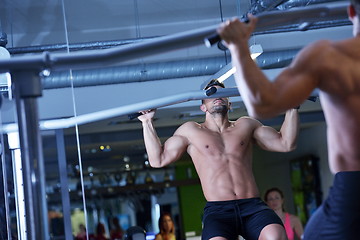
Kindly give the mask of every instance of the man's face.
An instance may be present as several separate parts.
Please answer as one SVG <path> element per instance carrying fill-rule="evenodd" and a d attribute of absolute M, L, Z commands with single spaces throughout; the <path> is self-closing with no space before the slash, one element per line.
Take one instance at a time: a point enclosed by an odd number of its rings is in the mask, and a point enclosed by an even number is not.
<path fill-rule="evenodd" d="M 208 112 L 212 114 L 214 113 L 227 114 L 228 111 L 230 107 L 230 104 L 228 98 L 208 98 L 210 99 L 205 99 L 203 100 L 202 109 L 204 112 Z M 215 87 L 218 89 L 223 87 L 217 86 L 212 86 Z"/>

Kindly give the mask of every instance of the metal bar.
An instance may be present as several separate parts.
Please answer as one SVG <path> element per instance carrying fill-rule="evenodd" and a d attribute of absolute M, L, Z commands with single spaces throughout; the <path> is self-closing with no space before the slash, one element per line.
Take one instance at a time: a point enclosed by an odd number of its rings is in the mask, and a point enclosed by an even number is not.
<path fill-rule="evenodd" d="M 228 97 L 239 96 L 238 88 L 226 88 L 224 89 L 218 89 L 218 91 L 211 96 L 207 96 L 205 91 L 202 90 L 189 92 L 160 98 L 141 102 L 124 106 L 82 115 L 65 119 L 50 120 L 44 121 L 40 121 L 39 126 L 41 130 L 50 130 L 66 128 L 72 127 L 76 125 L 80 125 L 97 121 L 107 119 L 112 117 L 121 116 L 148 109 L 157 108 L 163 107 L 180 103 L 193 100 L 199 100 L 207 98 Z M 5 124 L 0 127 L 0 132 L 5 133 L 17 131 L 17 124 Z"/>
<path fill-rule="evenodd" d="M 82 115 L 65 119 L 50 120 L 44 121 L 40 121 L 39 126 L 41 130 L 50 130 L 66 128 L 72 127 L 76 125 L 80 125 L 114 117 L 121 116 L 129 114 L 143 110 L 163 107 L 176 104 L 193 100 L 200 100 L 208 98 L 227 97 L 232 97 L 239 96 L 238 88 L 226 88 L 224 89 L 218 89 L 217 92 L 210 96 L 206 96 L 206 91 L 201 90 L 184 93 L 160 98 L 141 102 L 115 108 Z M 17 131 L 17 124 L 7 124 L 0 127 L 0 132 L 7 133 Z M 319 95 L 318 90 L 314 90 L 314 92 L 310 95 L 316 97 Z"/>
<path fill-rule="evenodd" d="M 306 30 L 313 23 L 320 20 L 323 21 L 339 18 L 347 19 L 347 9 L 348 3 L 343 2 L 334 6 L 316 6 L 293 8 L 288 10 L 282 11 L 278 11 L 262 12 L 255 16 L 258 18 L 254 33 L 264 31 L 270 28 L 285 26 L 291 24 L 301 24 L 298 30 Z M 205 43 L 208 48 L 221 40 L 220 36 L 216 33 L 205 39 Z M 247 19 L 243 20 L 247 22 Z"/>
<path fill-rule="evenodd" d="M 47 52 L 41 55 L 23 56 L 0 61 L 0 72 L 7 72 L 15 70 L 23 70 L 27 69 L 40 70 L 49 68 L 54 69 L 78 69 L 94 67 L 108 66 L 113 64 L 138 58 L 170 51 L 194 46 L 204 44 L 209 36 L 216 34 L 217 25 L 161 37 L 155 39 L 104 50 L 89 51 L 77 52 L 68 54 L 64 53 L 51 54 Z M 265 12 L 258 15 L 259 19 L 257 26 L 256 31 L 262 31 L 267 28 L 292 23 L 310 23 L 314 20 L 323 20 L 342 17 L 347 18 L 347 7 L 348 3 L 343 3 L 330 7 L 325 6 L 317 7 L 319 6 L 293 9 L 282 11 Z"/>
<path fill-rule="evenodd" d="M 65 146 L 64 137 L 64 133 L 62 129 L 59 129 L 55 131 L 56 137 L 58 160 L 60 180 L 61 192 L 62 205 L 63 209 L 63 216 L 65 232 L 65 239 L 72 239 L 72 232 L 71 217 L 70 200 L 69 193 L 68 176 L 66 162 Z"/>
<path fill-rule="evenodd" d="M 10 213 L 9 198 L 8 183 L 7 168 L 5 154 L 5 147 L 3 134 L 1 134 L 0 139 L 0 153 L 2 169 L 3 187 L 4 201 L 5 213 L 6 223 L 2 225 L 6 225 L 7 233 L 7 238 L 10 239 L 11 239 L 11 218 Z"/>
<path fill-rule="evenodd" d="M 37 101 L 36 97 L 40 95 L 41 91 L 40 80 L 37 72 L 16 72 L 13 74 L 14 82 L 13 86 L 15 91 L 20 143 L 21 153 L 21 159 L 23 170 L 24 198 L 25 203 L 26 225 L 26 231 L 27 239 L 45 240 L 49 239 L 47 210 L 45 186 L 45 176 L 41 137 L 39 131 L 39 125 Z"/>
<path fill-rule="evenodd" d="M 199 45 L 204 43 L 204 38 L 216 32 L 217 25 L 215 26 L 207 27 L 166 36 L 160 37 L 156 39 L 141 42 L 118 47 L 110 49 L 77 52 L 68 54 L 69 53 L 55 53 L 51 54 L 47 52 L 40 55 L 14 57 L 6 61 L 2 60 L 0 62 L 0 71 L 7 72 L 15 70 L 35 69 L 40 70 L 48 68 L 55 69 L 80 69 L 92 67 L 110 66 L 117 63 L 151 55 L 157 54 L 188 47 Z"/>
<path fill-rule="evenodd" d="M 87 50 L 104 49 L 113 47 L 118 46 L 125 45 L 151 39 L 159 37 L 157 35 L 153 37 L 144 37 L 140 39 L 113 40 L 105 41 L 100 41 L 80 43 L 75 43 L 71 44 L 61 43 L 49 45 L 43 45 L 31 46 L 7 48 L 11 55 L 19 54 L 36 53 L 41 53 L 45 51 L 53 52 L 56 51 L 65 51 L 69 48 L 70 52 L 83 50 Z"/>
<path fill-rule="evenodd" d="M 210 96 L 206 96 L 206 91 L 195 91 L 169 96 L 155 99 L 141 102 L 120 107 L 96 112 L 66 119 L 53 120 L 41 122 L 40 125 L 41 129 L 46 129 L 67 128 L 72 127 L 76 125 L 80 125 L 97 121 L 107 119 L 113 117 L 126 115 L 135 112 L 142 111 L 142 110 L 158 108 L 192 100 L 199 100 L 207 98 L 227 97 L 232 96 L 239 96 L 238 88 L 228 88 L 226 89 L 218 89 L 217 93 Z"/>
<path fill-rule="evenodd" d="M 19 240 L 27 240 L 26 233 L 26 222 L 25 203 L 24 194 L 23 173 L 23 169 L 21 159 L 21 154 L 19 138 L 18 132 L 13 132 L 8 134 L 8 144 L 11 151 L 12 161 L 13 172 L 14 190 L 16 209 L 17 235 Z"/>

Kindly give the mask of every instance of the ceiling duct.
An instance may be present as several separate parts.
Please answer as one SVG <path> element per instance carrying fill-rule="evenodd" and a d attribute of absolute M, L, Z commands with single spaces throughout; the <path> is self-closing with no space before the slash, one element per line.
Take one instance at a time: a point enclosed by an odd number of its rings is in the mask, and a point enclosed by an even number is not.
<path fill-rule="evenodd" d="M 300 7 L 304 7 L 317 4 L 334 3 L 340 2 L 344 2 L 345 1 L 333 0 L 274 0 L 264 0 L 260 1 L 256 0 L 251 0 L 251 6 L 249 12 L 255 15 L 265 11 L 271 11 L 275 9 L 278 10 L 286 10 L 292 8 Z"/>
<path fill-rule="evenodd" d="M 280 11 L 287 10 L 293 8 L 304 7 L 312 5 L 325 5 L 329 6 L 329 4 L 334 5 L 344 3 L 344 1 L 330 0 L 291 0 L 287 1 L 275 0 L 277 1 L 269 0 L 265 0 L 259 1 L 255 0 L 251 0 L 251 6 L 248 12 L 243 15 L 242 18 L 246 19 L 247 13 L 251 14 L 256 15 L 263 12 L 270 11 Z M 255 35 L 286 32 L 304 30 L 311 30 L 323 28 L 343 26 L 347 25 L 351 25 L 351 23 L 347 17 L 343 17 L 345 18 L 341 18 L 330 20 L 325 21 L 320 18 L 316 21 L 311 23 L 310 25 L 305 28 L 302 28 L 301 24 L 295 24 L 289 23 L 289 25 L 279 26 L 263 31 L 254 32 Z M 306 19 L 306 16 L 303 17 Z"/>
<path fill-rule="evenodd" d="M 101 85 L 150 81 L 168 79 L 201 76 L 211 75 L 218 71 L 230 61 L 229 57 L 227 60 L 223 57 L 213 57 L 211 58 L 204 58 L 176 61 L 172 61 L 152 63 L 145 63 L 123 66 L 105 68 L 97 69 L 77 70 L 72 71 L 73 83 L 74 87 L 81 87 Z M 71 86 L 70 75 L 69 71 L 55 71 L 43 79 L 43 88 L 48 89 L 69 87 Z"/>
<path fill-rule="evenodd" d="M 289 49 L 287 50 L 263 52 L 256 60 L 258 65 L 261 69 L 268 69 L 283 68 L 288 66 L 291 62 L 300 49 Z"/>
<path fill-rule="evenodd" d="M 277 1 L 271 0 L 264 0 L 262 1 L 252 0 L 250 10 L 247 12 L 254 14 L 252 15 L 256 15 L 262 12 L 269 11 L 273 10 L 274 8 L 287 1 L 285 0 L 275 0 Z"/>
<path fill-rule="evenodd" d="M 332 3 L 343 2 L 345 1 L 333 0 L 290 0 L 286 1 L 283 1 L 283 3 L 278 5 L 276 8 L 276 9 L 281 10 L 285 10 L 296 7 L 304 7 L 316 4 L 325 4 Z"/>
<path fill-rule="evenodd" d="M 206 58 L 167 62 L 149 63 L 115 67 L 97 69 L 79 70 L 72 71 L 73 83 L 74 87 L 83 87 L 101 85 L 127 83 L 150 81 L 169 79 L 202 76 L 213 75 L 226 65 L 230 60 L 223 57 L 215 57 L 211 58 Z M 257 62 L 260 68 L 265 69 L 282 68 L 288 66 L 299 50 L 300 49 L 292 49 L 279 51 L 265 52 L 257 58 Z M 71 85 L 69 71 L 55 72 L 57 71 L 51 73 L 51 75 L 43 79 L 43 88 L 48 89 L 70 87 Z"/>

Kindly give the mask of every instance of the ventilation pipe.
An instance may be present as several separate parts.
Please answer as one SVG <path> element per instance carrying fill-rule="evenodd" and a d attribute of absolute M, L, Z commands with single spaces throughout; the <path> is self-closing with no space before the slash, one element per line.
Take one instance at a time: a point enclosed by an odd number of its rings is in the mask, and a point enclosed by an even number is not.
<path fill-rule="evenodd" d="M 206 58 L 176 61 L 138 64 L 123 66 L 97 69 L 75 70 L 72 73 L 73 83 L 74 87 L 81 87 L 101 85 L 125 83 L 141 82 L 158 80 L 190 77 L 211 75 L 218 71 L 228 63 L 230 59 L 227 60 L 223 57 L 214 57 L 210 58 Z M 47 89 L 69 87 L 71 86 L 70 76 L 69 71 L 61 71 L 57 72 L 53 72 L 47 77 L 43 78 L 43 87 Z"/>
<path fill-rule="evenodd" d="M 262 1 L 255 0 L 251 0 L 251 5 L 249 13 L 256 14 L 266 11 L 277 10 L 286 10 L 292 8 L 300 7 L 304 7 L 312 5 L 328 3 L 333 3 L 340 2 L 337 0 L 274 0 L 260 0 Z"/>
<path fill-rule="evenodd" d="M 214 57 L 212 58 L 206 58 L 187 60 L 167 62 L 150 63 L 124 66 L 97 69 L 77 70 L 72 72 L 73 82 L 74 87 L 82 87 L 102 85 L 139 82 L 151 81 L 168 79 L 192 77 L 213 75 L 226 65 L 231 60 L 223 57 Z M 265 52 L 257 58 L 257 62 L 260 68 L 265 69 L 282 68 L 288 66 L 299 50 L 300 49 L 295 49 L 291 50 L 286 50 L 270 52 Z M 43 78 L 43 87 L 47 89 L 62 88 L 71 86 L 70 76 L 69 71 L 63 71 L 59 72 L 53 72 L 47 77 Z"/>
<path fill-rule="evenodd" d="M 248 12 L 241 17 L 245 20 L 247 13 L 251 13 L 254 15 L 267 11 L 287 10 L 291 8 L 304 7 L 312 5 L 330 4 L 335 6 L 338 3 L 344 3 L 344 1 L 332 0 L 278 0 L 260 0 L 262 1 L 255 0 L 251 0 L 251 6 Z M 341 19 L 326 20 L 326 22 L 320 18 L 305 28 L 301 28 L 300 24 L 291 24 L 279 27 L 269 28 L 268 30 L 255 32 L 253 33 L 256 35 L 272 33 L 278 33 L 295 31 L 304 30 L 311 30 L 332 27 L 351 25 L 351 23 L 347 17 Z M 303 17 L 306 18 L 306 16 Z"/>
<path fill-rule="evenodd" d="M 283 3 L 276 7 L 279 10 L 284 10 L 296 7 L 305 7 L 311 5 L 320 4 L 324 4 L 340 2 L 339 0 L 289 0 L 287 1 L 283 1 Z"/>

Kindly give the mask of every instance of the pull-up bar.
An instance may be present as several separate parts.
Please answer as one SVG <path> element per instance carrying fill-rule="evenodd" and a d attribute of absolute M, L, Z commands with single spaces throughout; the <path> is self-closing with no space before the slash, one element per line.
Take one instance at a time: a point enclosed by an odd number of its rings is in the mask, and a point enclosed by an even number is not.
<path fill-rule="evenodd" d="M 136 112 L 147 109 L 153 109 L 167 106 L 185 102 L 195 100 L 201 100 L 207 98 L 213 98 L 230 97 L 239 96 L 238 88 L 226 88 L 224 89 L 218 89 L 215 93 L 210 96 L 207 95 L 205 90 L 192 91 L 174 95 L 154 99 L 110 109 L 82 115 L 74 117 L 63 119 L 40 121 L 39 126 L 40 130 L 51 130 L 68 128 L 97 121 L 108 119 L 114 117 L 121 116 Z M 0 128 L 2 133 L 6 133 L 13 132 L 18 130 L 16 124 L 7 124 Z"/>
<path fill-rule="evenodd" d="M 112 65 L 112 64 L 131 60 L 138 58 L 162 53 L 203 44 L 210 46 L 215 42 L 220 40 L 216 33 L 217 25 L 213 26 L 187 31 L 140 42 L 108 49 L 78 52 L 64 53 L 53 53 L 45 52 L 42 54 L 28 56 L 14 57 L 8 60 L 0 60 L 0 72 L 10 72 L 16 70 L 23 70 L 63 69 L 79 69 Z M 270 28 L 290 24 L 303 23 L 304 28 L 298 30 L 306 30 L 306 26 L 317 20 L 328 20 L 347 17 L 347 7 L 348 3 L 342 3 L 332 7 L 322 6 L 314 6 L 302 8 L 298 8 L 282 11 L 278 11 L 264 12 L 257 15 L 259 19 L 254 32 L 260 32 Z"/>
<path fill-rule="evenodd" d="M 240 96 L 237 88 L 220 88 L 216 90 L 216 92 L 210 95 L 204 90 L 200 90 L 187 92 L 169 96 L 154 99 L 109 109 L 73 117 L 62 119 L 40 121 L 39 126 L 40 130 L 50 130 L 63 129 L 98 121 L 120 116 L 131 114 L 137 112 L 148 109 L 155 109 L 168 106 L 190 101 L 196 100 L 200 100 L 208 98 L 214 98 L 233 97 Z M 18 126 L 15 123 L 11 124 L 6 124 L 0 127 L 0 133 L 4 134 L 7 133 L 18 131 Z M 308 100 L 315 101 L 318 95 L 318 91 L 315 89 Z"/>
<path fill-rule="evenodd" d="M 284 11 L 278 11 L 262 12 L 255 16 L 259 19 L 256 25 L 255 33 L 265 31 L 272 28 L 286 25 L 291 24 L 300 24 L 299 29 L 300 31 L 304 31 L 308 29 L 315 21 L 320 20 L 324 21 L 342 18 L 343 19 L 347 19 L 347 6 L 350 4 L 342 2 L 334 6 L 314 6 L 302 8 L 292 8 L 288 10 Z M 215 34 L 205 39 L 206 46 L 210 47 L 215 43 L 221 40 L 220 36 L 216 32 Z"/>

